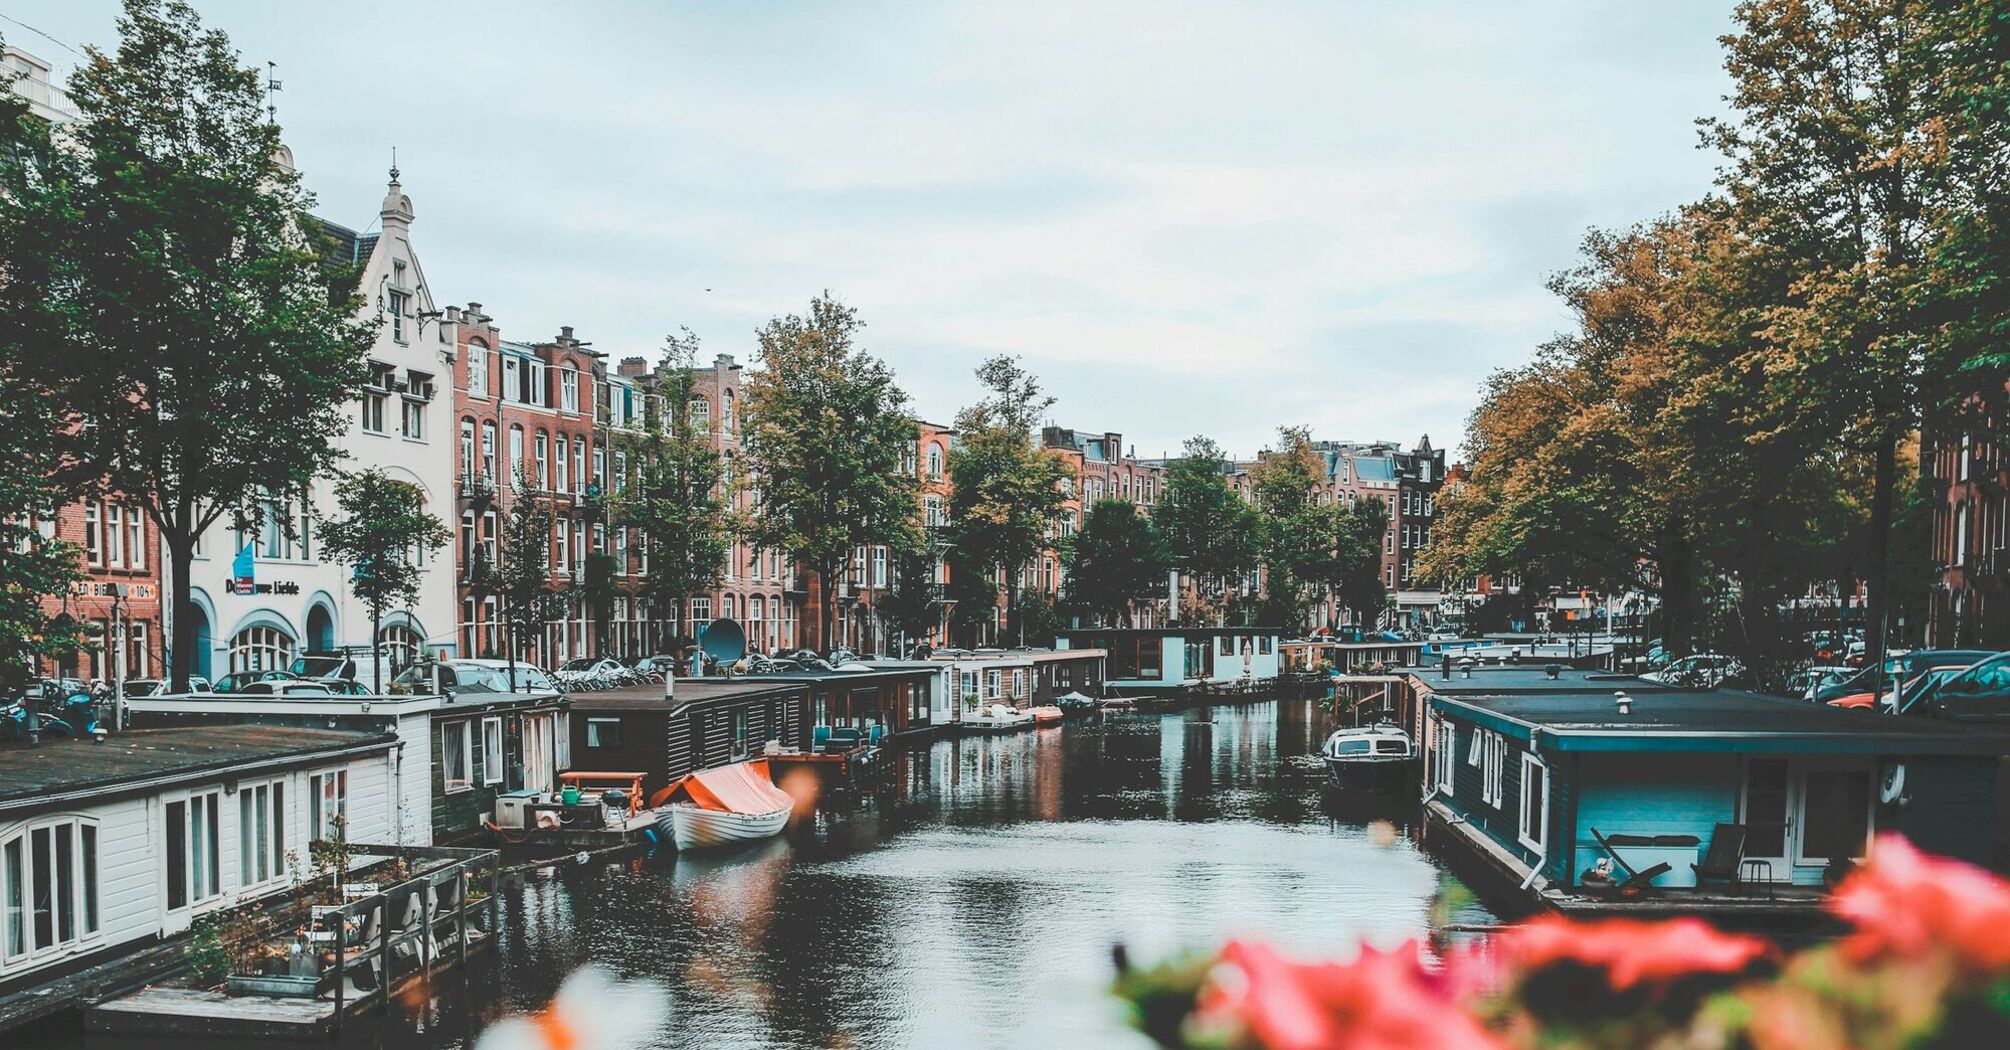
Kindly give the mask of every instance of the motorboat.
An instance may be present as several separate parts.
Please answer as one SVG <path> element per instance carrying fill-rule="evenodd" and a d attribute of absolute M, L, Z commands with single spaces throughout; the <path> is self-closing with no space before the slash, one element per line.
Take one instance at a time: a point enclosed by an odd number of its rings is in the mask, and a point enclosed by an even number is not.
<path fill-rule="evenodd" d="M 1408 733 L 1393 723 L 1379 723 L 1367 726 L 1342 728 L 1331 734 L 1321 749 L 1332 783 L 1341 788 L 1359 790 L 1385 790 L 1398 787 L 1405 782 L 1417 756 L 1415 747 Z"/>
<path fill-rule="evenodd" d="M 1030 728 L 1034 725 L 1034 716 L 1031 712 L 1003 704 L 990 704 L 974 714 L 965 716 L 961 724 L 969 731 L 984 733 L 1004 733 Z"/>
<path fill-rule="evenodd" d="M 657 833 L 673 841 L 680 851 L 723 847 L 775 837 L 785 828 L 794 806 L 794 798 L 774 785 L 765 758 L 698 771 L 682 776 L 650 798 L 657 815 Z"/>
<path fill-rule="evenodd" d="M 1137 707 L 1134 701 L 1130 698 L 1118 696 L 1103 698 L 1099 703 L 1099 709 L 1103 714 L 1136 712 Z"/>
<path fill-rule="evenodd" d="M 1100 706 L 1097 700 L 1078 691 L 1071 691 L 1055 698 L 1053 703 L 1062 709 L 1067 717 L 1087 716 L 1096 713 Z"/>
<path fill-rule="evenodd" d="M 1028 711 L 1037 726 L 1046 726 L 1060 723 L 1066 717 L 1066 713 L 1062 707 L 1052 704 L 1032 706 Z"/>

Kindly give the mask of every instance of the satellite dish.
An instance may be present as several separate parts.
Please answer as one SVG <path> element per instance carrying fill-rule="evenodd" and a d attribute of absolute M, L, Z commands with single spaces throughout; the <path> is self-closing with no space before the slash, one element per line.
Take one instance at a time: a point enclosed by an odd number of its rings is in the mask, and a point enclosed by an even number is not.
<path fill-rule="evenodd" d="M 746 638 L 743 628 L 735 620 L 722 618 L 713 621 L 700 633 L 699 644 L 707 658 L 716 664 L 729 665 L 741 659 L 746 654 Z"/>

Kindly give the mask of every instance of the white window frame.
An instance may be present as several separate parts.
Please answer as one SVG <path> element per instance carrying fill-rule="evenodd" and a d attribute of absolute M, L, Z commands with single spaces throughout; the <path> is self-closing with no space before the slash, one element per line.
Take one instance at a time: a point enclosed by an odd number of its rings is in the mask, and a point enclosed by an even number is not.
<path fill-rule="evenodd" d="M 586 719 L 588 748 L 598 750 L 622 747 L 621 740 L 622 718 L 615 716 L 591 716 Z M 612 743 L 605 742 L 602 732 L 610 726 L 612 730 L 614 739 Z"/>
<path fill-rule="evenodd" d="M 1457 739 L 1456 724 L 1448 720 L 1440 722 L 1440 731 L 1441 741 L 1438 751 L 1439 759 L 1436 786 L 1446 797 L 1454 797 L 1456 761 L 1457 762 Z"/>
<path fill-rule="evenodd" d="M 168 805 L 183 803 L 183 843 L 185 851 L 182 856 L 169 856 L 163 847 L 162 888 L 163 902 L 171 912 L 198 911 L 223 899 L 220 828 L 223 809 L 220 789 L 175 794 L 165 800 L 161 811 L 164 829 L 168 814 Z M 178 864 L 182 866 L 186 899 L 176 907 L 166 897 L 166 864 Z M 206 819 L 208 838 L 199 841 L 197 836 L 198 814 Z M 202 870 L 203 855 L 201 847 L 205 842 L 209 847 L 209 858 L 212 862 L 207 871 Z"/>
<path fill-rule="evenodd" d="M 504 750 L 503 719 L 499 716 L 487 716 L 482 719 L 482 754 L 483 760 L 482 781 L 483 785 L 493 785 L 503 782 Z"/>
<path fill-rule="evenodd" d="M 343 822 L 342 837 L 346 839 L 347 767 L 316 772 L 310 775 L 308 804 L 310 816 L 310 840 L 325 840 L 338 817 Z"/>
<path fill-rule="evenodd" d="M 102 941 L 104 909 L 102 870 L 103 838 L 98 820 L 89 816 L 63 815 L 27 820 L 0 833 L 0 968 L 30 960 L 45 960 L 76 953 Z M 67 895 L 72 935 L 64 939 L 57 912 L 50 915 L 51 941 L 40 948 L 35 945 L 34 904 L 36 898 L 34 832 L 48 831 L 51 876 L 61 893 L 61 864 L 55 851 L 59 827 L 68 827 L 71 882 Z M 8 849 L 16 849 L 20 871 L 13 871 L 8 861 Z M 84 844 L 87 829 L 92 841 L 89 859 Z M 22 949 L 15 951 L 11 942 L 18 931 Z M 17 895 L 22 905 L 16 912 L 10 904 Z M 60 905 L 51 893 L 52 906 Z"/>
<path fill-rule="evenodd" d="M 1522 845 L 1538 853 L 1545 853 L 1550 801 L 1548 795 L 1548 770 L 1545 762 L 1532 752 L 1521 752 L 1520 785 L 1517 824 L 1517 838 Z M 1528 826 L 1529 806 L 1531 788 L 1538 785 L 1541 791 L 1542 816 L 1541 825 L 1533 829 Z"/>
<path fill-rule="evenodd" d="M 287 825 L 285 780 L 276 780 L 241 785 L 238 791 L 237 817 L 239 824 L 239 889 L 256 888 L 287 879 L 285 830 Z M 265 834 L 261 837 L 257 832 L 259 817 L 264 817 Z M 256 865 L 262 862 L 267 866 L 262 875 Z"/>
<path fill-rule="evenodd" d="M 452 794 L 472 790 L 474 786 L 473 757 L 473 734 L 469 719 L 460 719 L 441 722 L 441 736 L 440 740 L 443 793 Z M 459 734 L 460 769 L 464 775 L 458 780 L 451 775 L 452 765 L 450 758 L 453 748 L 453 736 L 457 729 Z"/>
<path fill-rule="evenodd" d="M 1489 730 L 1484 732 L 1485 744 L 1482 801 L 1497 808 L 1503 807 L 1504 799 L 1503 789 L 1506 742 L 1500 733 Z"/>
<path fill-rule="evenodd" d="M 560 710 L 553 715 L 554 772 L 570 771 L 571 764 L 570 711 Z"/>

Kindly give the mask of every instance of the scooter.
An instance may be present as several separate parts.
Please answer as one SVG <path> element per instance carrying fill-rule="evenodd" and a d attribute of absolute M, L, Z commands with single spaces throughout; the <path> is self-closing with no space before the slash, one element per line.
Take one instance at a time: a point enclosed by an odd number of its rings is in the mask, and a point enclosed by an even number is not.
<path fill-rule="evenodd" d="M 75 735 L 68 723 L 36 710 L 26 697 L 15 695 L 0 702 L 0 738 L 12 741 L 38 741 L 45 734 L 66 738 Z"/>
<path fill-rule="evenodd" d="M 78 691 L 66 697 L 55 714 L 45 716 L 44 729 L 59 725 L 58 734 L 81 739 L 88 738 L 97 743 L 103 743 L 108 735 L 99 722 L 97 698 L 89 691 Z"/>

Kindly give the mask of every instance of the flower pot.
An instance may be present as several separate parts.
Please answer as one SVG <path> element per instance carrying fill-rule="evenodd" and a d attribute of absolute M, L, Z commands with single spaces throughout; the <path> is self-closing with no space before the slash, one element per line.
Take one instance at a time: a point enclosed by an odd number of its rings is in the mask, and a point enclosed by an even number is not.
<path fill-rule="evenodd" d="M 314 998 L 320 981 L 317 976 L 275 976 L 232 974 L 227 978 L 227 993 L 233 996 L 256 995 L 285 998 Z"/>

